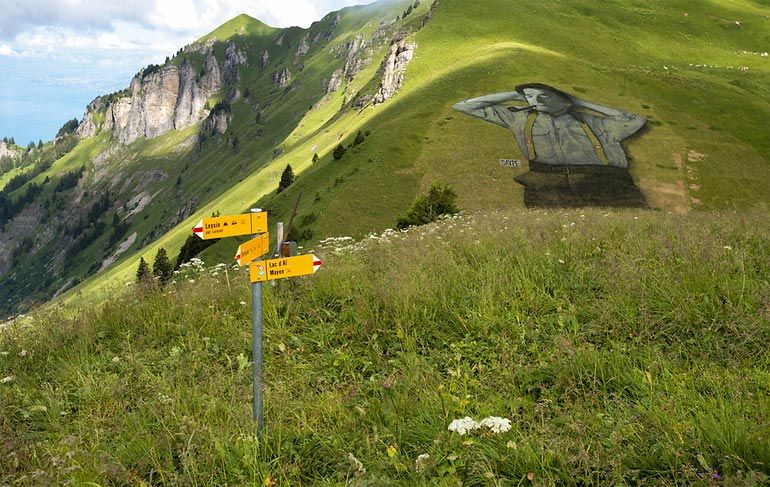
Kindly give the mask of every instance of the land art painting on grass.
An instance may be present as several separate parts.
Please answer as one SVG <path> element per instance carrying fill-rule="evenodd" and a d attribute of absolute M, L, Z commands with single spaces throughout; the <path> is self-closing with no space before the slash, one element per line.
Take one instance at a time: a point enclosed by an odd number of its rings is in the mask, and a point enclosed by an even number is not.
<path fill-rule="evenodd" d="M 525 187 L 524 202 L 527 207 L 562 206 L 598 206 L 643 207 L 647 206 L 644 198 L 628 172 L 628 159 L 620 142 L 637 134 L 646 124 L 646 119 L 638 115 L 580 99 L 545 84 L 531 83 L 517 86 L 514 91 L 486 95 L 459 102 L 453 106 L 457 110 L 511 130 L 520 150 L 529 163 L 529 172 L 514 179 Z"/>

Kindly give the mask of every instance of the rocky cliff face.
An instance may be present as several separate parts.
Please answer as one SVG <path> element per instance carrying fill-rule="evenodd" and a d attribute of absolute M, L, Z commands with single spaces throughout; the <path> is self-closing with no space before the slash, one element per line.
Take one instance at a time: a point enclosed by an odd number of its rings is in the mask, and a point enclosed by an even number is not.
<path fill-rule="evenodd" d="M 199 77 L 195 67 L 185 60 L 179 66 L 167 65 L 149 72 L 145 71 L 134 77 L 126 94 L 110 102 L 102 98 L 95 99 L 87 108 L 77 133 L 80 138 L 90 137 L 103 130 L 112 130 L 115 137 L 121 144 L 128 144 L 142 137 L 153 138 L 175 129 L 180 129 L 199 122 L 209 114 L 204 108 L 208 99 L 218 93 L 223 86 L 228 86 L 232 90 L 227 94 L 231 100 L 238 97 L 239 67 L 247 62 L 246 54 L 230 42 L 227 46 L 221 67 L 209 45 L 207 49 L 207 55 Z M 97 127 L 95 114 L 103 111 L 104 115 L 102 125 Z M 200 46 L 189 50 L 198 52 Z"/>
<path fill-rule="evenodd" d="M 373 99 L 373 104 L 376 105 L 385 102 L 395 94 L 402 84 L 407 64 L 412 60 L 416 46 L 403 40 L 398 41 L 394 41 L 390 46 L 382 68 L 383 73 L 379 88 Z"/>
<path fill-rule="evenodd" d="M 12 158 L 16 156 L 17 152 L 6 144 L 4 141 L 0 140 L 0 159 L 7 158 Z"/>
<path fill-rule="evenodd" d="M 281 87 L 285 87 L 291 80 L 291 73 L 288 68 L 284 68 L 284 69 L 278 72 L 272 74 L 271 80 L 275 83 Z"/>

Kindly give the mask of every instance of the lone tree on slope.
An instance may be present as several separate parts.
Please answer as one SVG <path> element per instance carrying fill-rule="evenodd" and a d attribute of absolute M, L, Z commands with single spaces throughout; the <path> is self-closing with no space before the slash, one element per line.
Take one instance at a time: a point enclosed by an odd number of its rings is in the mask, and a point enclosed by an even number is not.
<path fill-rule="evenodd" d="M 278 186 L 277 193 L 281 192 L 290 186 L 293 182 L 295 178 L 293 171 L 290 165 L 287 164 L 283 172 Z"/>

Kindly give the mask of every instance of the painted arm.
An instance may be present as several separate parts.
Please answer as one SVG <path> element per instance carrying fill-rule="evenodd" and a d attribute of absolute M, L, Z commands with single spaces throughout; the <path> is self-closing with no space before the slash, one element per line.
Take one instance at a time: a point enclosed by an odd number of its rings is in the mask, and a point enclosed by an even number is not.
<path fill-rule="evenodd" d="M 503 103 L 511 101 L 527 101 L 519 92 L 505 92 L 501 93 L 487 95 L 463 101 L 458 103 L 453 106 L 454 109 L 472 116 L 480 118 L 504 127 L 509 128 L 513 120 L 513 117 Z"/>
<path fill-rule="evenodd" d="M 598 104 L 574 98 L 572 98 L 573 106 L 577 108 L 586 108 L 608 116 L 612 123 L 605 123 L 606 128 L 620 141 L 631 136 L 643 127 L 646 123 L 646 119 L 638 115 Z"/>

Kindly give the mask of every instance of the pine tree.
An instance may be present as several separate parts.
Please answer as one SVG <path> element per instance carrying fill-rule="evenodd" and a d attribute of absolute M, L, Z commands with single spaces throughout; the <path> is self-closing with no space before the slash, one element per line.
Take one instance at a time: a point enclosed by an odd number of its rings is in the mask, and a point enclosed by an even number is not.
<path fill-rule="evenodd" d="M 341 144 L 340 144 L 334 149 L 333 154 L 333 158 L 336 160 L 340 160 L 344 155 L 347 149 Z"/>
<path fill-rule="evenodd" d="M 365 138 L 363 133 L 359 130 L 354 140 L 353 145 L 356 146 L 364 142 Z"/>
<path fill-rule="evenodd" d="M 139 265 L 137 270 L 136 279 L 137 284 L 143 284 L 148 282 L 151 278 L 149 266 L 142 256 L 140 259 Z"/>
<path fill-rule="evenodd" d="M 313 164 L 314 163 L 318 161 L 319 157 L 317 153 L 314 153 L 314 155 L 312 159 Z"/>
<path fill-rule="evenodd" d="M 152 273 L 154 277 L 158 278 L 161 284 L 168 282 L 173 274 L 173 268 L 164 248 L 160 248 L 157 253 L 154 260 Z"/>
<path fill-rule="evenodd" d="M 37 149 L 39 149 L 39 150 L 43 148 L 43 143 L 41 139 L 39 139 L 39 141 L 37 145 Z"/>
<path fill-rule="evenodd" d="M 287 188 L 293 183 L 294 179 L 294 175 L 291 167 L 288 163 L 282 174 L 278 187 L 277 193 L 281 192 Z"/>

